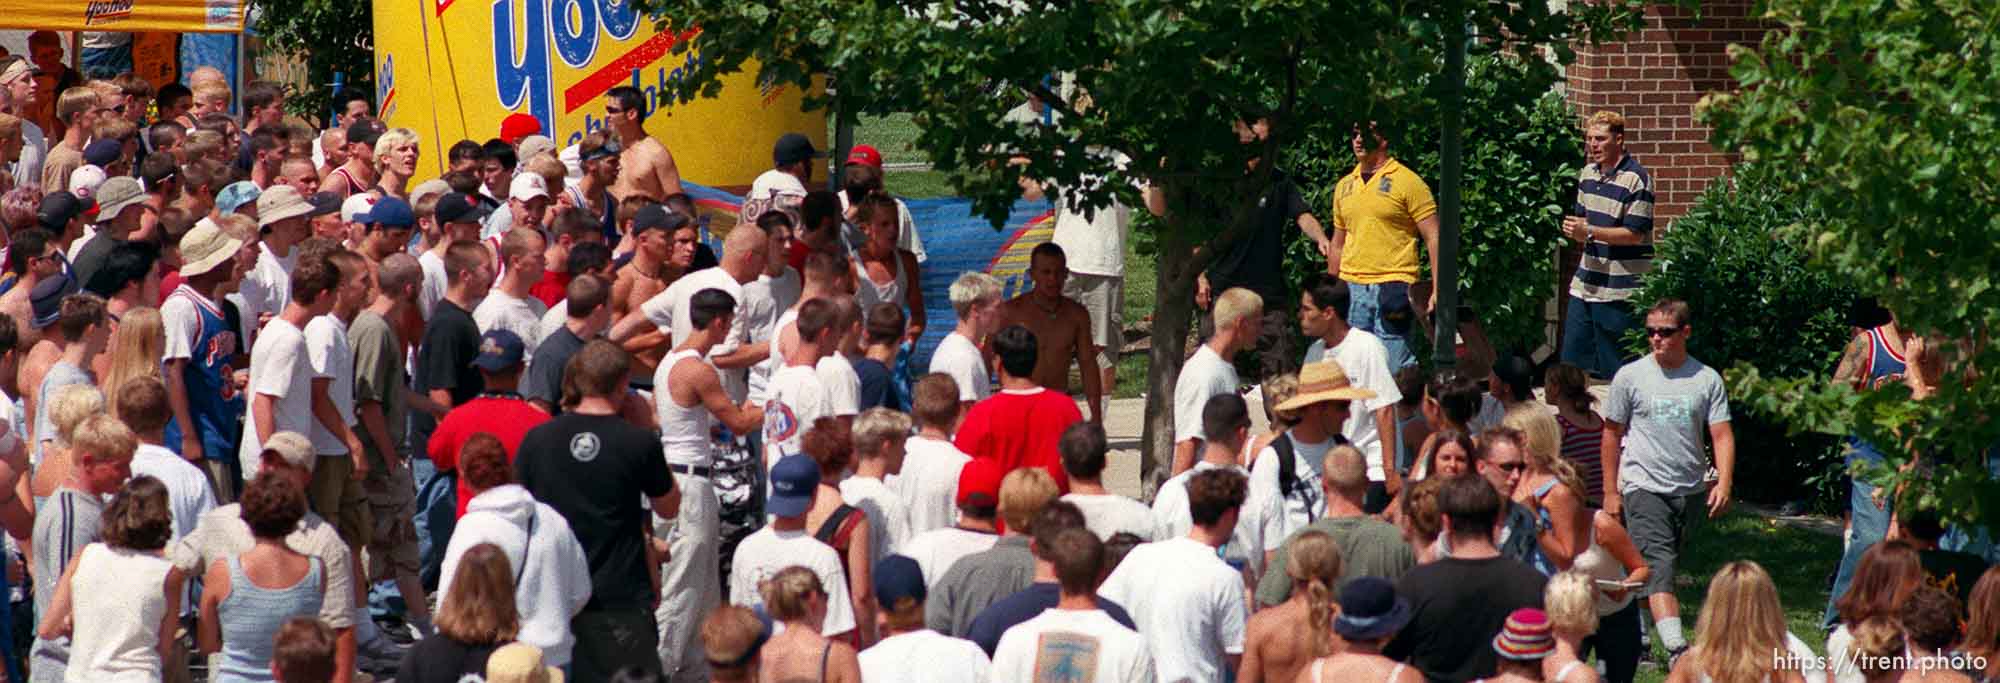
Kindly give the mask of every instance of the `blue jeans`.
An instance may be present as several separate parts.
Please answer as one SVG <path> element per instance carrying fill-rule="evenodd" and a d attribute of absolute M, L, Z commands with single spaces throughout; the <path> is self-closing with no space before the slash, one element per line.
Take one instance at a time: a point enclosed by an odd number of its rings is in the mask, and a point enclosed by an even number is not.
<path fill-rule="evenodd" d="M 132 47 L 129 42 L 124 45 L 111 48 L 86 48 L 79 51 L 79 60 L 82 73 L 86 78 L 107 80 L 133 70 Z"/>
<path fill-rule="evenodd" d="M 1368 331 L 1378 337 L 1385 347 L 1389 369 L 1394 372 L 1416 363 L 1407 342 L 1414 320 L 1414 312 L 1409 300 L 1409 283 L 1393 282 L 1374 284 L 1361 284 L 1347 282 L 1351 300 L 1347 320 L 1351 327 Z"/>
<path fill-rule="evenodd" d="M 2000 546 L 1995 543 L 1984 526 L 1965 527 L 1957 524 L 1947 525 L 1945 535 L 1939 540 L 1939 548 L 1946 550 L 1970 553 L 1984 558 L 1990 563 L 1996 562 L 1996 556 L 2000 556 Z M 2000 479 L 2000 449 L 1989 449 L 1987 456 L 1987 466 L 1990 476 Z"/>
<path fill-rule="evenodd" d="M 441 576 L 441 567 L 451 534 L 456 525 L 456 475 L 451 472 L 439 472 L 427 456 L 411 459 L 412 474 L 418 487 L 416 528 L 421 566 L 420 574 L 426 591 L 435 591 Z"/>
<path fill-rule="evenodd" d="M 1621 346 L 1624 333 L 1636 326 L 1630 304 L 1626 302 L 1588 302 L 1571 295 L 1567 303 L 1562 341 L 1561 360 L 1602 378 L 1612 378 L 1624 362 L 1626 355 Z"/>
<path fill-rule="evenodd" d="M 1830 628 L 1839 621 L 1835 604 L 1843 596 L 1850 584 L 1862 556 L 1868 548 L 1885 538 L 1891 516 L 1887 499 L 1878 507 L 1873 499 L 1877 486 L 1856 477 L 1850 487 L 1850 536 L 1837 569 L 1823 617 L 1823 625 Z M 1851 471 L 1855 462 L 1881 464 L 1884 458 L 1871 444 L 1850 437 L 1847 441 L 1848 451 L 1847 464 Z"/>

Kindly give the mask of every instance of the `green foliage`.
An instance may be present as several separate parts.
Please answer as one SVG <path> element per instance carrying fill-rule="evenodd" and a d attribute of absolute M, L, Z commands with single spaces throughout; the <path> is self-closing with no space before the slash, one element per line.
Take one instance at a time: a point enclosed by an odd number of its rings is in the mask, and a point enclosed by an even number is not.
<path fill-rule="evenodd" d="M 1530 352 L 1546 340 L 1542 304 L 1558 293 L 1553 255 L 1560 238 L 1561 209 L 1573 198 L 1577 167 L 1582 164 L 1579 129 L 1562 96 L 1548 87 L 1560 76 L 1544 61 L 1489 56 L 1469 60 L 1464 109 L 1480 114 L 1465 118 L 1465 180 L 1462 187 L 1463 227 L 1459 271 L 1462 302 L 1477 309 L 1495 348 Z M 1286 168 L 1300 175 L 1310 205 L 1331 230 L 1331 195 L 1335 183 L 1355 168 L 1346 131 L 1332 124 L 1312 127 L 1307 138 L 1288 151 Z M 1440 151 L 1423 136 L 1409 135 L 1392 144 L 1391 153 L 1437 188 L 1441 165 Z M 1309 239 L 1301 237 L 1292 243 L 1286 266 L 1294 282 L 1325 269 L 1325 260 Z M 1428 107 L 1402 129 L 1432 131 L 1441 125 L 1442 112 Z M 1429 359 L 1430 353 L 1419 350 L 1419 358 Z"/>
<path fill-rule="evenodd" d="M 1936 467 L 1910 479 L 1920 497 L 1961 518 L 1999 519 L 2000 492 L 1985 470 L 1985 451 L 2000 440 L 2000 374 L 2000 349 L 1985 340 L 2000 324 L 2000 288 L 1995 287 L 1994 264 L 2000 263 L 2000 159 L 2000 5 L 1978 0 L 1945 0 L 1927 3 L 1884 3 L 1873 0 L 1769 0 L 1759 4 L 1765 17 L 1789 29 L 1770 33 L 1755 49 L 1738 49 L 1732 74 L 1744 87 L 1740 93 L 1710 101 L 1706 114 L 1722 146 L 1794 171 L 1781 178 L 1788 194 L 1810 212 L 1785 234 L 1807 245 L 1810 254 L 1859 291 L 1878 294 L 1904 328 L 1940 339 L 1950 356 L 1937 396 L 1913 404 L 1900 384 L 1861 394 L 1823 382 L 1786 381 L 1745 372 L 1738 393 L 1762 393 L 1794 428 L 1833 432 L 1854 431 L 1875 444 L 1912 444 Z M 1890 455 L 1899 462 L 1909 455 L 1894 447 Z"/>
<path fill-rule="evenodd" d="M 314 120 L 326 114 L 333 94 L 330 87 L 335 73 L 344 73 L 347 86 L 366 92 L 373 91 L 372 1 L 367 0 L 257 0 L 258 12 L 255 29 L 270 48 L 306 63 L 308 88 L 288 93 L 285 109 Z"/>
<path fill-rule="evenodd" d="M 1678 220 L 1656 245 L 1656 265 L 1634 304 L 1641 310 L 1664 298 L 1688 301 L 1694 315 L 1694 332 L 1689 341 L 1690 354 L 1715 368 L 1750 367 L 1761 377 L 1776 379 L 1809 378 L 1824 382 L 1850 335 L 1848 315 L 1857 296 L 1851 286 L 1825 267 L 1811 264 L 1800 241 L 1779 232 L 1782 227 L 1816 219 L 1816 212 L 1795 200 L 1769 164 L 1740 166 L 1734 178 L 1714 181 L 1689 213 Z M 1732 414 L 1737 440 L 1737 495 L 1750 501 L 1779 502 L 1808 498 L 1823 504 L 1843 500 L 1846 482 L 1842 448 L 1836 435 L 1811 432 L 1786 433 L 1781 406 L 1774 406 L 1770 396 L 1732 382 Z M 1645 341 L 1635 333 L 1629 340 L 1634 353 L 1644 353 Z"/>

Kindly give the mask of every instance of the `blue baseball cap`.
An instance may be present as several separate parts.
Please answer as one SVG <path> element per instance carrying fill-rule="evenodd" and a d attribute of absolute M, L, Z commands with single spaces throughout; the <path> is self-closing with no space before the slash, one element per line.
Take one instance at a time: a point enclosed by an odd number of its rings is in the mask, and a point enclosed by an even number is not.
<path fill-rule="evenodd" d="M 890 555 L 879 561 L 873 571 L 873 585 L 878 603 L 885 610 L 894 610 L 899 600 L 909 598 L 918 603 L 924 602 L 927 593 L 925 580 L 920 567 L 914 559 L 901 555 Z"/>
<path fill-rule="evenodd" d="M 377 200 L 370 209 L 356 216 L 358 222 L 369 225 L 378 224 L 390 227 L 409 227 L 414 225 L 416 221 L 413 210 L 408 203 L 395 197 L 386 196 Z"/>
<path fill-rule="evenodd" d="M 255 202 L 262 192 L 252 181 L 238 181 L 223 188 L 216 196 L 216 209 L 222 214 L 234 212 L 244 205 Z"/>
<path fill-rule="evenodd" d="M 807 455 L 795 454 L 781 458 L 772 468 L 770 473 L 772 492 L 766 506 L 770 514 L 781 517 L 795 517 L 804 515 L 810 507 L 820 479 L 819 465 Z"/>
<path fill-rule="evenodd" d="M 88 144 L 83 151 L 83 157 L 86 163 L 102 168 L 117 162 L 123 155 L 123 145 L 120 141 L 108 139 L 101 139 Z"/>
<path fill-rule="evenodd" d="M 525 345 L 521 338 L 511 331 L 496 328 L 481 335 L 478 355 L 472 361 L 471 365 L 488 372 L 499 372 L 521 365 L 525 352 Z"/>
<path fill-rule="evenodd" d="M 30 293 L 33 318 L 30 325 L 36 329 L 43 329 L 56 322 L 60 318 L 61 304 L 65 298 L 78 292 L 80 286 L 66 271 L 56 277 L 39 282 Z"/>

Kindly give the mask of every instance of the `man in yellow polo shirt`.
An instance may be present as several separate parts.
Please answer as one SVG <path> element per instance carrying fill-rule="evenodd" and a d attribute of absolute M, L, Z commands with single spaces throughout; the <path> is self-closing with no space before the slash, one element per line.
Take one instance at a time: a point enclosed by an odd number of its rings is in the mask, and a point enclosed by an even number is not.
<path fill-rule="evenodd" d="M 1422 237 L 1433 273 L 1436 269 L 1438 229 L 1435 200 L 1423 179 L 1389 155 L 1387 137 L 1374 122 L 1364 126 L 1357 124 L 1350 142 L 1357 161 L 1356 169 L 1337 183 L 1333 197 L 1334 231 L 1327 250 L 1329 271 L 1348 283 L 1352 297 L 1348 320 L 1351 326 L 1375 334 L 1385 346 L 1391 371 L 1416 363 L 1407 340 L 1418 312 L 1413 309 L 1408 290 L 1420 275 L 1416 240 Z M 1424 309 L 1435 304 L 1435 293 Z"/>

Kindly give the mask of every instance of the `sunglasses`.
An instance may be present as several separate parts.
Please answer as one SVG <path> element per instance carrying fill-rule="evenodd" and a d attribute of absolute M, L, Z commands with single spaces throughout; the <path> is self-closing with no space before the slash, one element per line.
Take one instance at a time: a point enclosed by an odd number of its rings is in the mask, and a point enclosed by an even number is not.
<path fill-rule="evenodd" d="M 1673 326 L 1669 327 L 1650 327 L 1646 328 L 1646 333 L 1649 338 L 1660 338 L 1669 337 L 1679 332 L 1682 328 L 1679 326 Z"/>
<path fill-rule="evenodd" d="M 615 107 L 606 107 L 606 113 L 614 115 L 624 113 L 626 109 Z"/>
<path fill-rule="evenodd" d="M 1529 466 L 1524 462 L 1514 462 L 1510 463 L 1500 463 L 1496 465 L 1503 471 L 1511 473 L 1525 471 Z"/>

